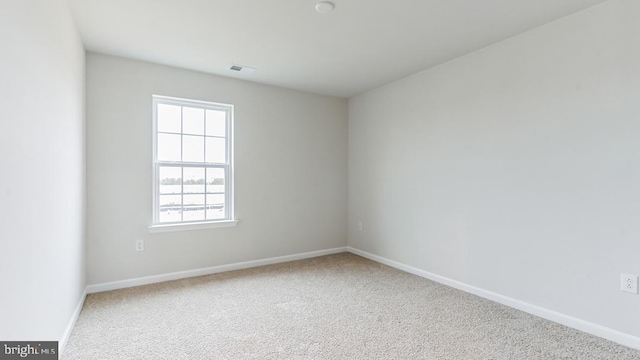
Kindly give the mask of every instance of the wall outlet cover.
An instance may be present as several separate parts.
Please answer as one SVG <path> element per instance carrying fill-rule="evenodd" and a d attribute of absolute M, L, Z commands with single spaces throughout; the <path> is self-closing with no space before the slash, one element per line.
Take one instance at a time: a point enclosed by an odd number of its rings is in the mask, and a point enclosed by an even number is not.
<path fill-rule="evenodd" d="M 637 275 L 625 274 L 621 274 L 621 291 L 626 292 L 634 294 L 638 294 L 638 277 Z"/>

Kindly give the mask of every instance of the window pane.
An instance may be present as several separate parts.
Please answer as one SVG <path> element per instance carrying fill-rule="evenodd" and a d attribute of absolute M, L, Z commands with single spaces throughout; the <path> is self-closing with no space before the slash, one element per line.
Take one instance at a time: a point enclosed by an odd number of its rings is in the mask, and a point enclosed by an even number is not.
<path fill-rule="evenodd" d="M 182 214 L 181 195 L 159 195 L 159 222 L 177 222 L 182 221 Z"/>
<path fill-rule="evenodd" d="M 198 102 L 154 96 L 155 110 L 155 146 L 156 175 L 154 186 L 156 190 L 154 199 L 157 204 L 154 215 L 158 224 L 223 220 L 228 218 L 232 197 L 229 178 L 231 155 L 229 151 L 231 144 L 232 107 L 221 104 Z"/>
<path fill-rule="evenodd" d="M 204 162 L 204 137 L 200 136 L 192 136 L 185 135 L 183 138 L 183 154 L 182 161 L 189 162 Z"/>
<path fill-rule="evenodd" d="M 182 168 L 178 167 L 160 167 L 158 177 L 159 175 L 159 190 L 160 194 L 177 194 L 181 193 L 182 183 L 182 176 L 181 174 Z"/>
<path fill-rule="evenodd" d="M 216 138 L 206 137 L 206 162 L 213 163 L 226 163 L 226 140 L 223 138 Z"/>
<path fill-rule="evenodd" d="M 181 121 L 180 106 L 169 105 L 163 104 L 158 104 L 157 107 L 157 130 L 160 132 L 164 132 L 181 133 Z"/>
<path fill-rule="evenodd" d="M 207 193 L 225 193 L 225 174 L 224 169 L 220 168 L 207 168 L 207 176 L 206 180 L 207 186 Z"/>
<path fill-rule="evenodd" d="M 206 197 L 207 202 L 207 206 L 206 219 L 210 220 L 213 219 L 225 219 L 225 194 L 207 194 Z"/>
<path fill-rule="evenodd" d="M 226 137 L 226 111 L 206 110 L 206 135 L 215 136 Z"/>
<path fill-rule="evenodd" d="M 158 146 L 157 153 L 158 160 L 163 161 L 180 161 L 180 154 L 181 144 L 180 135 L 166 134 L 158 134 L 157 145 Z"/>
<path fill-rule="evenodd" d="M 204 135 L 204 109 L 185 107 L 183 107 L 183 133 L 188 134 Z"/>
<path fill-rule="evenodd" d="M 205 168 L 198 168 L 184 167 L 184 193 L 205 193 Z"/>
<path fill-rule="evenodd" d="M 184 195 L 183 216 L 183 221 L 205 220 L 205 195 Z"/>

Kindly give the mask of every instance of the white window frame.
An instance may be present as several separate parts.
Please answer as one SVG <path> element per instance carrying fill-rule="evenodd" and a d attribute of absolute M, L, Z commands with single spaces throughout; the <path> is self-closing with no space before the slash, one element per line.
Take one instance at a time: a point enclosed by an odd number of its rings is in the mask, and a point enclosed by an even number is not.
<path fill-rule="evenodd" d="M 233 169 L 233 135 L 234 105 L 164 96 L 153 95 L 153 142 L 153 187 L 153 216 L 152 223 L 149 227 L 149 232 L 161 232 L 234 226 L 238 223 L 234 216 Z M 157 109 L 159 104 L 164 104 L 218 111 L 224 111 L 226 115 L 226 156 L 225 163 L 192 162 L 178 161 L 159 161 L 157 157 L 157 144 L 158 134 L 157 123 L 158 119 Z M 159 171 L 159 167 L 179 167 L 220 168 L 224 169 L 225 175 L 225 219 L 170 222 L 159 222 Z M 182 191 L 180 196 L 185 196 Z"/>

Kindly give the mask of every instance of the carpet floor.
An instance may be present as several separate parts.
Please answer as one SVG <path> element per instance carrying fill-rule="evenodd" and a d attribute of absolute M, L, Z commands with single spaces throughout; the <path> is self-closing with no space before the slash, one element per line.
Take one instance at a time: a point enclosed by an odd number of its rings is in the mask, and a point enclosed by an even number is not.
<path fill-rule="evenodd" d="M 292 262 L 93 294 L 88 296 L 62 358 L 66 360 L 171 359 L 501 359 L 640 359 L 640 352 L 614 343 L 368 260 L 352 254 L 345 253 Z"/>

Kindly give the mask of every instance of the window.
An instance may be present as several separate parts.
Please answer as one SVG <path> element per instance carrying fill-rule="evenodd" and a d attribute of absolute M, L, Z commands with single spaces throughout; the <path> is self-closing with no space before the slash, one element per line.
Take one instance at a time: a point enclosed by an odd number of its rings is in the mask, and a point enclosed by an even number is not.
<path fill-rule="evenodd" d="M 154 127 L 153 142 L 154 182 L 153 227 L 164 227 L 173 225 L 234 223 L 233 218 L 232 175 L 233 105 L 222 104 L 158 96 L 153 96 L 153 115 Z"/>

